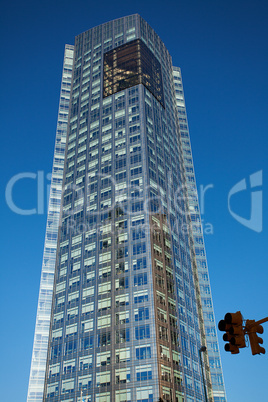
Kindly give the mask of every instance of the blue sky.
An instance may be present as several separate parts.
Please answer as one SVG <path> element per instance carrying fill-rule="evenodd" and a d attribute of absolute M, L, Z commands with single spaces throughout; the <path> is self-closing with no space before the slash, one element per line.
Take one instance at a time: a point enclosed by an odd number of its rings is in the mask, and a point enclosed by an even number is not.
<path fill-rule="evenodd" d="M 267 128 L 268 85 L 267 74 L 268 4 L 265 0 L 249 1 L 169 1 L 137 1 L 97 2 L 80 0 L 54 1 L 6 1 L 2 3 L 0 28 L 2 37 L 1 90 L 2 173 L 0 178 L 2 187 L 1 204 L 2 217 L 1 320 L 2 365 L 0 370 L 1 398 L 4 402 L 22 401 L 26 399 L 35 323 L 46 221 L 45 214 L 22 216 L 11 211 L 5 201 L 4 190 L 10 179 L 18 173 L 44 171 L 45 175 L 51 171 L 55 136 L 64 43 L 74 44 L 74 36 L 94 26 L 112 19 L 139 12 L 159 34 L 172 55 L 174 65 L 180 66 L 182 70 L 192 145 L 198 186 L 213 185 L 205 194 L 203 217 L 205 228 L 213 228 L 213 234 L 207 234 L 205 238 L 215 312 L 217 322 L 229 311 L 241 310 L 244 318 L 259 319 L 268 316 L 267 289 L 267 217 L 265 209 L 267 202 Z M 267 400 L 267 356 L 252 356 L 249 349 L 243 349 L 239 355 L 233 356 L 223 351 L 224 343 L 219 332 L 219 338 L 228 402 Z M 263 185 L 254 189 L 263 193 L 262 232 L 257 232 L 245 226 L 232 216 L 228 208 L 228 194 L 235 184 L 245 179 L 248 189 L 235 194 L 231 198 L 231 211 L 248 220 L 253 212 L 261 211 L 260 203 L 252 203 L 248 177 L 259 170 L 263 172 Z M 36 180 L 26 179 L 14 185 L 13 199 L 17 206 L 28 209 L 36 207 Z M 264 345 L 268 351 L 268 324 L 264 324 Z M 49 182 L 45 178 L 44 193 Z M 260 222 L 255 221 L 255 230 Z"/>

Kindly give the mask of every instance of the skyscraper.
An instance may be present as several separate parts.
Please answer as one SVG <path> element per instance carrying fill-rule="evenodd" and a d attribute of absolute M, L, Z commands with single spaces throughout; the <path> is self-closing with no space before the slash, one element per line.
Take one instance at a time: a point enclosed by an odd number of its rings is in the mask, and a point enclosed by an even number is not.
<path fill-rule="evenodd" d="M 154 402 L 160 397 L 165 401 L 205 401 L 199 354 L 200 346 L 208 346 L 208 353 L 203 353 L 204 377 L 209 400 L 219 402 L 226 401 L 219 356 L 210 291 L 189 139 L 180 70 L 172 67 L 172 60 L 162 41 L 150 26 L 138 15 L 131 15 L 96 27 L 77 36 L 74 47 L 66 46 L 49 211 L 36 327 L 28 396 L 28 401 L 43 401 Z M 65 148 L 65 162 L 62 156 Z"/>

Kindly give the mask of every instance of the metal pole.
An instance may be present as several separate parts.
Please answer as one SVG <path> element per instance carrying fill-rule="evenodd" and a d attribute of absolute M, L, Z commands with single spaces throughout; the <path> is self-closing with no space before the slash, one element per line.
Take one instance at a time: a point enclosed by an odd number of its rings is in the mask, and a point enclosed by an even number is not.
<path fill-rule="evenodd" d="M 208 402 L 206 387 L 205 382 L 203 367 L 202 359 L 201 354 L 201 352 L 205 352 L 207 347 L 203 346 L 199 349 L 199 356 L 201 369 L 202 379 L 204 391 L 205 401 Z"/>

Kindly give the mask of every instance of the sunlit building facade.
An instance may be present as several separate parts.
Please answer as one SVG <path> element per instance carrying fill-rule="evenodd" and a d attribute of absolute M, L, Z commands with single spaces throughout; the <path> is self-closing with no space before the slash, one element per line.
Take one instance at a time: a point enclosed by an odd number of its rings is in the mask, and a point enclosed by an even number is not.
<path fill-rule="evenodd" d="M 204 241 L 198 198 L 198 194 L 195 177 L 187 117 L 181 72 L 179 67 L 173 67 L 173 72 L 175 88 L 175 94 L 178 113 L 180 134 L 182 145 L 185 170 L 189 209 L 191 217 L 195 256 L 197 266 L 203 314 L 208 354 L 214 400 L 216 402 L 222 402 L 226 401 L 224 382 L 222 371 L 217 335 L 212 298 Z"/>
<path fill-rule="evenodd" d="M 53 164 L 46 230 L 46 231 L 40 285 L 36 321 L 33 348 L 30 374 L 27 398 L 27 402 L 41 402 L 43 398 L 44 383 L 47 357 L 48 340 L 49 336 L 51 312 L 54 278 L 57 244 L 61 200 L 63 175 L 65 155 L 67 129 L 69 110 L 70 96 L 72 76 L 73 58 L 73 46 L 67 44 L 65 47 L 60 97 L 57 126 L 56 135 Z"/>
<path fill-rule="evenodd" d="M 191 209 L 185 164 L 185 149 L 180 132 L 175 89 L 177 72 L 173 70 L 171 57 L 158 35 L 139 15 L 131 15 L 96 27 L 77 36 L 73 50 L 73 62 L 64 168 L 61 212 L 58 235 L 53 237 L 56 250 L 55 274 L 52 268 L 50 279 L 54 278 L 53 293 L 48 294 L 52 303 L 49 334 L 45 372 L 40 370 L 40 383 L 43 375 L 43 401 L 94 402 L 155 402 L 161 397 L 163 401 L 192 402 L 206 401 L 198 352 L 201 346 L 209 346 L 208 341 L 200 272 L 194 235 L 191 220 Z M 218 399 L 213 398 L 214 391 L 209 364 L 210 355 L 203 353 L 204 378 L 209 401 L 225 402 L 224 385 Z"/>

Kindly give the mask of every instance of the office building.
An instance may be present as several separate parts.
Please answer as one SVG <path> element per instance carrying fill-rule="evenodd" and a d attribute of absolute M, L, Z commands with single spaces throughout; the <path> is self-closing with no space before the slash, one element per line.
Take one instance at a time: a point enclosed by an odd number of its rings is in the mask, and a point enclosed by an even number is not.
<path fill-rule="evenodd" d="M 210 289 L 197 198 L 196 189 L 180 70 L 172 67 L 172 60 L 164 44 L 152 28 L 138 15 L 130 15 L 93 28 L 76 37 L 74 47 L 68 45 L 65 50 L 61 95 L 47 229 L 28 395 L 28 401 L 109 402 L 156 402 L 160 397 L 165 401 L 206 401 L 199 358 L 200 346 L 208 346 L 208 353 L 202 353 L 205 388 L 209 401 L 222 402 L 226 401 L 219 356 L 211 297 L 204 294 Z M 194 218 L 198 225 L 191 224 Z"/>

